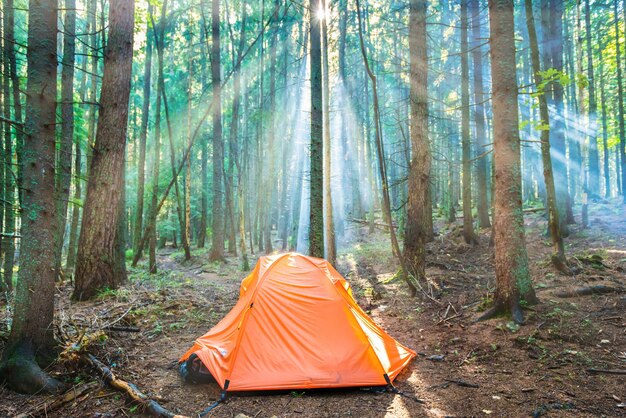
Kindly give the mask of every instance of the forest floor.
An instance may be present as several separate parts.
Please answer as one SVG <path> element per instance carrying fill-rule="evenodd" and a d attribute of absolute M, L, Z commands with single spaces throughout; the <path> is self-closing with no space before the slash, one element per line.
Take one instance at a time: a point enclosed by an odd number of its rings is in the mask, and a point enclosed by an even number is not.
<path fill-rule="evenodd" d="M 428 247 L 429 283 L 421 297 L 410 299 L 403 283 L 394 277 L 397 266 L 384 233 L 367 234 L 367 228 L 353 228 L 354 242 L 342 248 L 336 267 L 351 282 L 360 305 L 392 336 L 420 354 L 397 378 L 396 387 L 424 401 L 422 405 L 409 398 L 387 393 L 375 394 L 354 390 L 335 392 L 296 392 L 273 394 L 234 395 L 207 416 L 221 417 L 302 417 L 325 416 L 391 417 L 568 416 L 626 416 L 626 375 L 595 373 L 589 369 L 626 370 L 626 292 L 560 298 L 558 294 L 582 287 L 603 285 L 623 289 L 626 285 L 626 212 L 623 205 L 612 203 L 590 205 L 590 228 L 583 230 L 576 224 L 566 241 L 568 255 L 581 271 L 575 276 L 562 276 L 550 266 L 550 240 L 543 235 L 546 221 L 540 212 L 526 215 L 528 249 L 534 282 L 541 303 L 526 310 L 527 323 L 520 327 L 503 317 L 475 324 L 474 320 L 487 305 L 495 283 L 488 230 L 481 232 L 478 247 L 463 244 L 459 224 L 441 232 Z M 95 352 L 118 376 L 134 384 L 169 410 L 193 417 L 220 396 L 217 384 L 191 386 L 181 382 L 174 363 L 196 339 L 219 321 L 237 301 L 240 280 L 247 274 L 240 271 L 237 258 L 229 258 L 226 264 L 207 264 L 206 250 L 195 250 L 192 260 L 183 263 L 181 251 L 165 248 L 159 255 L 159 275 L 144 274 L 145 266 L 131 271 L 131 281 L 120 290 L 103 292 L 95 302 L 69 303 L 70 285 L 60 285 L 57 297 L 58 327 L 62 331 L 89 324 L 93 328 L 108 326 L 137 327 L 136 332 L 109 332 Z M 141 416 L 141 411 L 117 392 L 107 387 L 99 387 L 57 410 L 48 412 L 47 417 L 86 417 L 103 418 Z M 42 396 L 23 396 L 0 387 L 0 416 L 12 416 L 32 410 L 47 399 Z M 75 386 L 98 378 L 84 368 L 75 372 L 59 364 L 51 370 Z M 5 341 L 0 337 L 0 351 Z"/>

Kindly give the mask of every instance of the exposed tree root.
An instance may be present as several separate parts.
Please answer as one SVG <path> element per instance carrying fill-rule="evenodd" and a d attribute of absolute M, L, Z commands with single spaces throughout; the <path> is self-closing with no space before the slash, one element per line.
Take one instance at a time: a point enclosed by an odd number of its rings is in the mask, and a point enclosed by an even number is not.
<path fill-rule="evenodd" d="M 602 294 L 613 293 L 626 292 L 626 288 L 619 288 L 602 285 L 596 285 L 594 286 L 582 287 L 574 289 L 570 289 L 564 290 L 554 293 L 554 296 L 561 298 L 568 298 L 591 295 L 596 294 Z"/>
<path fill-rule="evenodd" d="M 185 416 L 175 414 L 162 407 L 159 403 L 149 398 L 144 394 L 133 384 L 117 378 L 109 368 L 94 356 L 86 352 L 82 357 L 86 362 L 99 371 L 103 380 L 113 388 L 125 393 L 130 398 L 137 403 L 154 416 L 166 418 L 189 418 Z"/>
<path fill-rule="evenodd" d="M 34 417 L 42 415 L 46 415 L 50 412 L 53 411 L 93 390 L 99 386 L 97 382 L 90 382 L 71 389 L 61 396 L 43 403 L 29 411 L 15 416 L 12 418 L 25 418 Z"/>
<path fill-rule="evenodd" d="M 557 254 L 553 254 L 551 257 L 551 261 L 553 265 L 557 270 L 563 274 L 568 275 L 572 275 L 573 273 L 569 266 L 568 265 L 566 260 L 565 260 Z"/>
<path fill-rule="evenodd" d="M 28 394 L 43 393 L 55 394 L 59 393 L 63 390 L 64 386 L 61 382 L 51 377 L 39 367 L 34 358 L 34 356 L 24 355 L 16 352 L 0 365 L 0 375 L 4 380 L 8 387 L 16 392 Z"/>
<path fill-rule="evenodd" d="M 477 322 L 488 320 L 505 313 L 509 311 L 504 304 L 496 304 L 492 307 L 486 311 L 474 321 Z M 522 310 L 518 303 L 514 303 L 510 308 L 510 313 L 513 321 L 519 324 L 524 324 L 524 318 Z"/>

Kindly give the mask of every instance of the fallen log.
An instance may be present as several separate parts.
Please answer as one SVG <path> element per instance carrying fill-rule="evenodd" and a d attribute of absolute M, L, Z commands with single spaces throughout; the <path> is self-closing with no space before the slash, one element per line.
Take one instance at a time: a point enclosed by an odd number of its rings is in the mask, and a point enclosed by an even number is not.
<path fill-rule="evenodd" d="M 348 221 L 364 225 L 370 225 L 372 222 L 369 220 L 360 219 L 354 218 L 348 218 Z M 390 230 L 388 224 L 384 223 L 374 222 L 374 226 L 379 229 L 386 231 Z M 394 222 L 393 225 L 394 229 L 398 229 L 398 225 Z"/>
<path fill-rule="evenodd" d="M 586 370 L 589 371 L 587 372 L 594 374 L 602 374 L 621 375 L 626 375 L 626 369 L 599 369 L 591 368 Z"/>
<path fill-rule="evenodd" d="M 60 396 L 45 402 L 39 405 L 27 412 L 14 416 L 13 418 L 26 418 L 35 417 L 43 415 L 47 416 L 49 412 L 53 411 L 93 390 L 100 385 L 94 381 L 78 386 L 74 387 Z"/>
<path fill-rule="evenodd" d="M 613 293 L 626 292 L 626 288 L 616 287 L 612 287 L 604 285 L 597 285 L 593 286 L 583 287 L 572 289 L 568 289 L 560 291 L 555 293 L 554 296 L 561 298 L 568 298 L 591 295 L 596 294 L 602 294 Z"/>
<path fill-rule="evenodd" d="M 162 407 L 159 403 L 151 399 L 144 394 L 133 384 L 117 378 L 113 373 L 110 368 L 100 361 L 93 355 L 87 353 L 82 356 L 84 360 L 100 373 L 104 381 L 113 388 L 125 393 L 130 398 L 154 416 L 164 418 L 190 418 L 182 415 L 175 414 Z"/>

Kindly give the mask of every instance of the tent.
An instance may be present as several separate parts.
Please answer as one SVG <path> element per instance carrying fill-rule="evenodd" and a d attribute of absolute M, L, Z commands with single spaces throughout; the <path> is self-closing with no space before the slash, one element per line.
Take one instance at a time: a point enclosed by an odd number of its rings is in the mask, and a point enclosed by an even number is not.
<path fill-rule="evenodd" d="M 215 327 L 198 339 L 180 360 L 181 364 L 195 353 L 223 390 L 236 391 L 272 390 L 380 386 L 390 384 L 415 355 L 414 351 L 397 342 L 384 331 L 357 305 L 348 282 L 325 260 L 294 253 L 287 253 L 260 258 L 251 274 L 241 282 L 239 299 L 236 305 Z"/>

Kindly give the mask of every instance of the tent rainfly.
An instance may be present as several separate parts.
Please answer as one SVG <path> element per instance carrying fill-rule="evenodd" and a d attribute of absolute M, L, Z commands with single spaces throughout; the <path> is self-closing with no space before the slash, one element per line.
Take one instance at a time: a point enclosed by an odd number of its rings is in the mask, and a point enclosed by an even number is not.
<path fill-rule="evenodd" d="M 193 346 L 180 359 L 181 364 L 195 353 L 224 391 L 247 391 L 380 386 L 390 384 L 415 355 L 415 352 L 399 343 L 382 330 L 356 303 L 349 284 L 326 260 L 305 256 L 295 252 L 261 257 L 252 272 L 241 284 L 239 300 L 232 310 L 210 331 L 196 340 Z"/>

